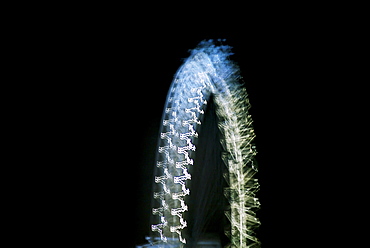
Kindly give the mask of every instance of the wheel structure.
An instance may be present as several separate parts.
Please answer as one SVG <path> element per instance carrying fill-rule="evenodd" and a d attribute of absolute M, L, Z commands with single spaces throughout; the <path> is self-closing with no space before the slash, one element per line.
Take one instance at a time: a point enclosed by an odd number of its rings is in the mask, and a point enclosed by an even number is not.
<path fill-rule="evenodd" d="M 203 119 L 209 97 L 213 97 L 216 107 L 218 127 L 222 135 L 220 141 L 224 151 L 221 157 L 224 162 L 228 172 L 224 175 L 229 187 L 224 188 L 224 193 L 229 203 L 229 209 L 224 212 L 231 225 L 224 230 L 231 242 L 226 247 L 260 247 L 260 242 L 256 237 L 255 230 L 261 224 L 255 213 L 260 207 L 259 199 L 255 196 L 259 189 L 259 184 L 255 176 L 257 169 L 255 161 L 256 149 L 253 142 L 255 137 L 251 116 L 248 112 L 250 105 L 245 88 L 240 82 L 239 67 L 228 58 L 231 54 L 231 46 L 215 45 L 214 41 L 210 40 L 201 42 L 196 48 L 191 51 L 189 56 L 178 70 L 170 87 L 162 116 L 156 161 L 154 183 L 154 204 L 152 212 L 157 222 L 151 225 L 151 231 L 158 236 L 155 247 L 186 247 L 186 233 L 188 222 L 184 213 L 189 211 L 187 201 L 190 196 L 190 190 L 197 190 L 190 187 L 190 182 L 192 178 L 192 168 L 196 152 L 197 140 L 202 138 L 198 131 Z"/>

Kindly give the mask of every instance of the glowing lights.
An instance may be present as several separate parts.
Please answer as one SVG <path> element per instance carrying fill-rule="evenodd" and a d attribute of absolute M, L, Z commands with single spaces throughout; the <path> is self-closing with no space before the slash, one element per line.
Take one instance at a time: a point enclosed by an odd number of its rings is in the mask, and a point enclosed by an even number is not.
<path fill-rule="evenodd" d="M 258 181 L 254 178 L 257 168 L 254 162 L 256 151 L 252 142 L 255 136 L 251 117 L 248 113 L 249 105 L 246 91 L 238 82 L 239 78 L 237 66 L 226 57 L 230 54 L 231 47 L 225 46 L 215 46 L 212 41 L 205 41 L 200 43 L 196 49 L 192 50 L 191 55 L 179 69 L 169 91 L 163 116 L 158 147 L 154 197 L 160 205 L 153 208 L 153 214 L 159 217 L 159 223 L 152 225 L 152 231 L 159 233 L 161 242 L 176 247 L 183 247 L 186 242 L 184 232 L 188 226 L 183 213 L 189 210 L 185 199 L 191 194 L 187 182 L 192 179 L 189 170 L 189 166 L 193 165 L 193 158 L 196 151 L 197 125 L 201 125 L 201 121 L 210 95 L 214 95 L 215 101 L 217 107 L 218 125 L 224 137 L 221 142 L 225 152 L 222 157 L 228 169 L 228 173 L 225 177 L 229 185 L 224 192 L 230 204 L 230 211 L 225 213 L 231 224 L 231 230 L 225 230 L 230 239 L 230 247 L 259 247 L 260 243 L 255 236 L 254 230 L 260 223 L 256 216 L 255 211 L 259 209 L 260 204 L 256 196 L 259 186 Z"/>

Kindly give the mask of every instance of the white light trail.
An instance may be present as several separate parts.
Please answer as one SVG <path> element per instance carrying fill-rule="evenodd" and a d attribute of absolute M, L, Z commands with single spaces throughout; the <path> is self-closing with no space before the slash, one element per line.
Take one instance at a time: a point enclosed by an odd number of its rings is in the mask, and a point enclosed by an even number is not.
<path fill-rule="evenodd" d="M 189 166 L 193 165 L 193 157 L 196 150 L 195 139 L 198 138 L 197 125 L 201 125 L 201 121 L 210 95 L 214 95 L 217 108 L 218 125 L 224 137 L 221 142 L 225 151 L 222 157 L 229 172 L 226 178 L 229 185 L 224 192 L 230 203 L 230 211 L 225 213 L 231 224 L 231 230 L 226 230 L 231 242 L 231 247 L 259 247 L 261 242 L 256 238 L 254 230 L 261 224 L 256 216 L 255 211 L 259 209 L 260 204 L 256 196 L 259 186 L 258 181 L 254 177 L 257 169 L 253 159 L 256 154 L 256 150 L 252 142 L 255 137 L 251 116 L 247 113 L 250 106 L 246 91 L 239 82 L 238 67 L 228 59 L 231 48 L 227 46 L 215 46 L 212 41 L 203 41 L 196 49 L 192 50 L 191 55 L 178 70 L 169 91 L 163 116 L 158 153 L 157 169 L 160 175 L 156 175 L 155 182 L 159 189 L 154 194 L 154 198 L 158 200 L 160 206 L 153 208 L 153 214 L 159 216 L 159 223 L 152 225 L 152 231 L 159 233 L 162 243 L 176 247 L 183 247 L 186 242 L 184 232 L 187 226 L 187 222 L 184 217 L 184 212 L 189 211 L 185 200 L 191 194 L 186 182 L 191 179 Z"/>

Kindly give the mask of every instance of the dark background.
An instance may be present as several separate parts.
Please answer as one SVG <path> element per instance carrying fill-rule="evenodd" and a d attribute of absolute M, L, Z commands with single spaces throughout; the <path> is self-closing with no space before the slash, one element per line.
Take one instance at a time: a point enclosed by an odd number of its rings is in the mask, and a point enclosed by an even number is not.
<path fill-rule="evenodd" d="M 97 77 L 101 77 L 101 82 L 88 87 L 96 87 L 88 97 L 94 104 L 86 103 L 91 112 L 87 111 L 93 128 L 88 135 L 95 146 L 88 155 L 95 166 L 86 165 L 87 174 L 92 173 L 92 178 L 88 179 L 91 196 L 93 213 L 92 226 L 98 230 L 93 239 L 102 236 L 110 242 L 120 241 L 132 245 L 145 243 L 144 237 L 149 234 L 150 226 L 149 220 L 151 208 L 151 187 L 153 180 L 153 169 L 160 122 L 167 92 L 177 69 L 189 55 L 188 50 L 194 48 L 202 39 L 219 38 L 227 39 L 225 44 L 232 46 L 235 54 L 230 58 L 239 64 L 252 107 L 250 111 L 253 116 L 260 171 L 257 175 L 261 185 L 259 196 L 262 208 L 257 214 L 262 223 L 258 234 L 265 247 L 274 247 L 282 243 L 308 239 L 309 225 L 321 221 L 313 214 L 316 207 L 310 209 L 312 197 L 318 197 L 309 175 L 316 167 L 315 154 L 320 152 L 319 139 L 314 131 L 319 124 L 311 118 L 318 112 L 312 109 L 319 94 L 318 85 L 312 77 L 312 71 L 321 70 L 314 65 L 309 65 L 304 57 L 312 57 L 316 53 L 301 40 L 305 38 L 291 35 L 290 31 L 271 31 L 264 34 L 249 32 L 247 24 L 244 30 L 207 32 L 207 29 L 195 32 L 191 30 L 180 33 L 168 31 L 155 31 L 149 38 L 139 34 L 137 38 L 130 38 L 128 44 L 104 42 L 107 47 L 107 60 L 98 62 L 104 69 L 97 68 Z M 307 150 L 312 144 L 314 151 Z M 83 126 L 81 132 L 87 132 Z M 82 89 L 89 95 L 89 90 Z"/>
<path fill-rule="evenodd" d="M 150 233 L 151 189 L 160 121 L 168 89 L 178 68 L 189 55 L 188 50 L 193 48 L 204 39 L 226 39 L 224 44 L 233 46 L 231 59 L 239 65 L 251 104 L 251 113 L 256 134 L 257 158 L 260 170 L 256 176 L 261 184 L 259 195 L 261 208 L 257 214 L 262 223 L 257 233 L 264 247 L 318 247 L 317 240 L 321 236 L 320 246 L 331 240 L 326 223 L 337 223 L 331 207 L 323 203 L 338 197 L 333 185 L 322 187 L 332 172 L 326 166 L 333 166 L 328 145 L 337 134 L 327 120 L 336 114 L 337 102 L 327 99 L 334 95 L 331 76 L 343 73 L 332 67 L 332 60 L 340 59 L 341 55 L 337 53 L 335 39 L 331 39 L 331 23 L 316 25 L 309 21 L 262 16 L 231 21 L 199 19 L 196 24 L 186 22 L 170 25 L 175 17 L 161 19 L 149 18 L 142 22 L 138 19 L 122 20 L 119 15 L 104 14 L 100 17 L 93 14 L 94 18 L 84 18 L 68 25 L 69 29 L 63 30 L 64 24 L 53 28 L 59 31 L 44 43 L 52 46 L 51 56 L 60 58 L 59 62 L 51 67 L 53 78 L 57 78 L 55 93 L 48 97 L 58 99 L 58 105 L 50 111 L 57 114 L 56 119 L 48 122 L 56 124 L 53 132 L 57 132 L 60 142 L 57 148 L 49 148 L 58 154 L 61 162 L 57 175 L 61 180 L 57 195 L 55 221 L 60 224 L 55 241 L 84 245 L 88 243 L 105 247 L 132 247 L 145 242 L 144 237 Z"/>

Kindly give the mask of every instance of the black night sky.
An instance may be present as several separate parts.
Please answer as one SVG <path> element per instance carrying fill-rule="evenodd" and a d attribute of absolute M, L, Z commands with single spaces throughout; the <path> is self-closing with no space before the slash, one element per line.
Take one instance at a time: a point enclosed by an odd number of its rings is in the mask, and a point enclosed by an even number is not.
<path fill-rule="evenodd" d="M 197 28 L 185 23 L 176 27 L 160 22 L 120 26 L 117 22 L 104 20 L 103 25 L 99 22 L 73 29 L 74 34 L 64 38 L 66 57 L 71 54 L 65 65 L 67 72 L 76 71 L 63 77 L 62 91 L 68 92 L 63 101 L 68 110 L 65 114 L 68 118 L 63 121 L 62 138 L 70 141 L 66 147 L 66 162 L 71 165 L 66 187 L 70 193 L 64 196 L 68 200 L 61 216 L 61 222 L 71 223 L 64 232 L 66 237 L 77 237 L 82 246 L 86 242 L 104 247 L 132 247 L 145 242 L 144 237 L 149 234 L 149 220 L 154 161 L 160 122 L 168 89 L 178 68 L 189 55 L 188 50 L 194 48 L 201 41 L 207 39 L 226 39 L 225 44 L 231 46 L 234 53 L 230 58 L 239 65 L 251 104 L 250 112 L 254 121 L 259 171 L 256 175 L 262 187 L 258 195 L 262 208 L 256 213 L 262 223 L 257 233 L 264 248 L 283 247 L 304 247 L 300 244 L 316 243 L 312 238 L 312 226 L 322 221 L 322 217 L 315 214 L 327 211 L 318 206 L 321 188 L 312 184 L 312 180 L 321 180 L 317 173 L 317 155 L 325 149 L 323 145 L 325 138 L 316 134 L 319 129 L 328 129 L 323 122 L 321 103 L 327 94 L 321 72 L 326 70 L 327 55 L 322 48 L 328 46 L 322 39 L 323 34 L 309 32 L 308 27 L 295 25 L 291 22 L 256 21 L 241 23 L 236 27 L 225 25 L 206 25 Z M 318 227 L 315 232 L 324 232 Z"/>

